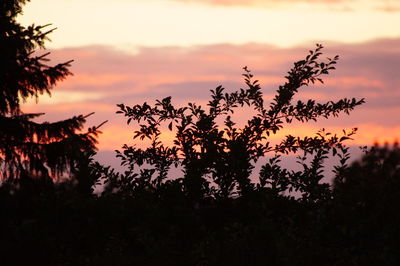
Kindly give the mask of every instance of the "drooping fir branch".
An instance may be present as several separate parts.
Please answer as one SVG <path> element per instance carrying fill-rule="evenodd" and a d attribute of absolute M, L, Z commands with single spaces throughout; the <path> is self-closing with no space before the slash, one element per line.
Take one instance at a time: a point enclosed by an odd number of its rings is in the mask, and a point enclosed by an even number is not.
<path fill-rule="evenodd" d="M 58 140 L 75 135 L 77 131 L 81 130 L 86 121 L 85 116 L 81 115 L 65 120 L 52 123 L 47 122 L 39 123 L 29 120 L 34 116 L 39 116 L 44 114 L 24 114 L 22 115 L 17 115 L 9 117 L 0 116 L 0 124 L 3 126 L 0 130 L 1 135 L 5 138 L 9 138 L 9 140 L 18 140 L 22 142 L 31 141 L 36 141 L 39 143 L 44 143 Z"/>
<path fill-rule="evenodd" d="M 4 65 L 6 64 L 0 63 L 0 70 L 2 71 L 0 74 L 0 114 L 15 114 L 17 115 L 21 113 L 20 107 L 21 101 L 25 101 L 27 98 L 34 97 L 38 98 L 39 95 L 46 93 L 50 95 L 50 91 L 58 82 L 63 80 L 72 73 L 68 69 L 70 66 L 71 61 L 53 66 L 47 66 L 42 61 L 46 58 L 42 57 L 40 58 L 30 58 L 22 63 Z"/>
<path fill-rule="evenodd" d="M 61 136 L 57 139 L 48 138 L 46 142 L 39 142 L 34 139 L 30 140 L 20 141 L 21 136 L 5 139 L 3 134 L 0 140 L 0 168 L 2 171 L 0 174 L 0 180 L 17 179 L 23 175 L 31 177 L 49 177 L 56 178 L 69 173 L 76 171 L 75 167 L 85 155 L 92 154 L 96 149 L 97 137 L 100 132 L 99 129 L 106 121 L 99 125 L 88 129 L 86 133 L 79 133 L 74 130 L 68 135 Z M 84 121 L 85 122 L 86 115 L 78 117 Z"/>

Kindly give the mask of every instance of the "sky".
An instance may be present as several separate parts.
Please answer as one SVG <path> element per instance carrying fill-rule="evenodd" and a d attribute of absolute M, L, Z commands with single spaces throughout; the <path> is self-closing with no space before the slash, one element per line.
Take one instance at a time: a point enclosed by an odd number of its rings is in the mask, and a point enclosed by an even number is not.
<path fill-rule="evenodd" d="M 301 88 L 299 99 L 314 99 L 321 102 L 343 98 L 365 98 L 366 103 L 348 116 L 344 114 L 336 118 L 305 124 L 296 123 L 274 138 L 294 132 L 300 135 L 312 135 L 321 128 L 340 133 L 343 129 L 360 128 L 351 145 L 370 145 L 376 142 L 394 142 L 400 135 L 400 2 L 396 0 L 180 0 L 56 0 L 33 0 L 25 6 L 23 15 L 18 19 L 23 25 L 52 23 L 57 29 L 50 37 L 52 41 L 47 44 L 53 62 L 58 63 L 74 59 L 71 70 L 74 74 L 55 87 L 51 97 L 41 96 L 37 104 L 33 99 L 24 105 L 25 112 L 47 112 L 43 119 L 51 122 L 80 114 L 95 112 L 88 120 L 88 127 L 109 120 L 103 127 L 98 146 L 104 159 L 126 143 L 130 145 L 135 143 L 132 139 L 135 126 L 127 126 L 124 118 L 116 113 L 116 104 L 122 103 L 131 106 L 171 96 L 174 104 L 182 106 L 188 102 L 207 103 L 211 90 L 220 85 L 231 91 L 244 87 L 242 76 L 242 66 L 248 66 L 260 82 L 267 102 L 271 99 L 279 85 L 284 83 L 284 77 L 295 61 L 303 59 L 316 43 L 323 43 L 325 57 L 341 56 L 336 70 L 324 78 L 326 84 Z M 238 112 L 239 119 L 246 119 L 246 112 Z M 171 134 L 165 134 L 165 139 L 171 139 Z"/>

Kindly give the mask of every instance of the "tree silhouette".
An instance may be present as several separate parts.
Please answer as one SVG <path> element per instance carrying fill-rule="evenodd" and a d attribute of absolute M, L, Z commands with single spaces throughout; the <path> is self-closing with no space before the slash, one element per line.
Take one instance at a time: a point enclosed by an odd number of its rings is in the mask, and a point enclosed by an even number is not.
<path fill-rule="evenodd" d="M 22 26 L 16 21 L 16 17 L 22 13 L 22 6 L 28 1 L 22 0 L 5 0 L 0 3 L 0 134 L 0 179 L 4 181 L 21 179 L 25 177 L 34 178 L 57 178 L 69 173 L 78 172 L 77 167 L 81 159 L 94 151 L 96 142 L 97 127 L 90 128 L 87 133 L 80 133 L 88 115 L 80 115 L 65 120 L 52 123 L 38 123 L 33 120 L 44 113 L 24 113 L 21 109 L 21 103 L 31 97 L 38 99 L 39 95 L 50 94 L 51 89 L 60 81 L 70 74 L 69 67 L 72 60 L 52 66 L 48 65 L 48 53 L 41 53 L 36 49 L 43 49 L 48 36 L 54 29 L 46 30 L 49 25 L 41 26 L 31 25 L 27 27 Z"/>
<path fill-rule="evenodd" d="M 349 206 L 355 206 L 364 207 L 369 205 L 374 206 L 379 208 L 397 200 L 400 196 L 398 188 L 400 184 L 400 148 L 396 142 L 391 148 L 389 145 L 382 146 L 376 145 L 368 149 L 364 149 L 365 154 L 361 159 L 354 162 L 341 173 L 341 175 L 337 175 L 334 180 L 334 188 L 337 198 L 341 198 Z"/>
<path fill-rule="evenodd" d="M 122 164 L 129 166 L 129 170 L 121 184 L 133 186 L 146 186 L 148 190 L 173 182 L 182 184 L 182 189 L 187 196 L 196 201 L 209 197 L 223 198 L 246 195 L 255 190 L 268 190 L 274 193 L 281 193 L 285 191 L 297 191 L 301 193 L 304 200 L 313 201 L 330 197 L 329 185 L 319 183 L 323 177 L 322 162 L 331 151 L 335 156 L 346 148 L 342 143 L 356 132 L 356 128 L 339 136 L 321 130 L 313 137 L 299 137 L 287 134 L 278 144 L 271 144 L 270 137 L 295 120 L 302 122 L 337 116 L 342 112 L 347 114 L 365 100 L 347 99 L 318 103 L 314 100 L 294 102 L 294 97 L 301 87 L 318 82 L 324 83 L 321 78 L 335 68 L 338 56 L 323 62 L 318 60 L 322 53 L 323 46 L 318 44 L 316 49 L 311 51 L 306 58 L 295 63 L 293 68 L 288 73 L 285 84 L 279 87 L 274 98 L 266 104 L 259 82 L 255 80 L 249 69 L 245 67 L 244 77 L 246 89 L 226 93 L 222 85 L 211 91 L 211 98 L 206 109 L 195 103 L 190 103 L 184 107 L 177 108 L 172 105 L 170 96 L 159 101 L 153 106 L 146 103 L 130 107 L 123 104 L 118 105 L 120 113 L 127 117 L 127 123 L 138 122 L 140 127 L 135 132 L 134 138 L 148 139 L 152 142 L 147 149 L 124 145 L 122 152 L 118 150 L 118 155 L 122 160 Z M 303 171 L 290 171 L 279 168 L 279 154 L 300 153 L 305 154 L 298 158 L 303 167 Z M 255 163 L 269 153 L 276 153 L 275 157 L 271 159 L 263 166 L 259 176 L 259 184 L 254 184 L 250 178 Z M 233 121 L 235 109 L 249 107 L 254 114 L 241 128 Z M 163 144 L 160 140 L 162 128 L 176 131 L 173 147 Z M 173 165 L 183 167 L 184 176 L 171 181 L 167 173 Z M 307 155 L 312 155 L 311 163 L 307 163 Z M 143 168 L 134 174 L 138 166 Z"/>
<path fill-rule="evenodd" d="M 381 146 L 376 145 L 368 149 L 364 147 L 365 154 L 341 172 L 334 180 L 334 197 L 332 202 L 331 219 L 332 227 L 338 229 L 336 238 L 345 240 L 341 243 L 342 254 L 352 261 L 354 265 L 399 265 L 400 257 L 398 252 L 400 235 L 399 222 L 400 224 L 400 148 L 396 142 L 392 147 L 388 145 Z"/>

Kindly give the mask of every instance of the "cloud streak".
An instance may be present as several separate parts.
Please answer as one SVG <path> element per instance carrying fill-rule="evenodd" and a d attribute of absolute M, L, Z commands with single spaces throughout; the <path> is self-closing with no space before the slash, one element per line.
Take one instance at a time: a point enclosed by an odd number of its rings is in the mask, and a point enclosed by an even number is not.
<path fill-rule="evenodd" d="M 177 1 L 187 3 L 199 3 L 203 2 L 214 5 L 231 6 L 264 6 L 268 7 L 291 3 L 292 4 L 301 3 L 316 4 L 324 4 L 329 5 L 342 3 L 347 2 L 342 0 L 268 0 L 231 0 L 174 0 Z M 354 2 L 354 0 L 353 0 L 349 2 Z"/>
<path fill-rule="evenodd" d="M 400 12 L 400 5 L 397 0 L 326 0 L 172 0 L 174 1 L 184 3 L 188 3 L 205 4 L 217 6 L 234 7 L 236 6 L 245 7 L 278 8 L 283 7 L 288 7 L 296 5 L 304 5 L 314 7 L 323 7 L 334 8 L 341 11 L 354 11 L 365 8 L 368 9 L 379 10 L 383 12 Z"/>

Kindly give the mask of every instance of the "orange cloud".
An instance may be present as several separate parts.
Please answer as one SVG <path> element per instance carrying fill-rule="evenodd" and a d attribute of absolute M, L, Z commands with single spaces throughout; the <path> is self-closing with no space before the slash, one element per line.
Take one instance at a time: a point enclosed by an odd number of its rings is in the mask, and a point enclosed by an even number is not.
<path fill-rule="evenodd" d="M 370 123 L 364 124 L 356 124 L 351 126 L 358 128 L 357 134 L 353 136 L 353 140 L 348 140 L 345 144 L 352 146 L 358 146 L 371 145 L 374 143 L 393 143 L 400 139 L 400 126 L 394 127 L 388 127 Z M 105 126 L 102 129 L 103 133 L 99 138 L 99 150 L 109 150 L 120 149 L 123 144 L 133 145 L 139 148 L 146 148 L 150 144 L 149 140 L 140 141 L 133 139 L 134 131 L 139 128 L 134 126 L 115 125 Z M 298 124 L 297 125 L 284 128 L 276 134 L 269 137 L 268 141 L 272 143 L 278 143 L 287 135 L 292 135 L 301 137 L 310 136 L 314 136 L 322 127 L 316 125 Z M 160 139 L 164 145 L 172 146 L 175 135 L 175 131 L 171 131 L 164 129 Z M 325 128 L 326 132 L 335 133 L 341 136 L 343 129 L 350 131 L 350 127 L 331 126 Z"/>
<path fill-rule="evenodd" d="M 400 126 L 389 127 L 370 123 L 365 123 L 367 124 L 362 124 L 358 125 L 359 131 L 355 138 L 356 143 L 362 145 L 370 145 L 373 143 L 377 143 L 381 144 L 386 143 L 393 143 L 400 140 Z"/>

